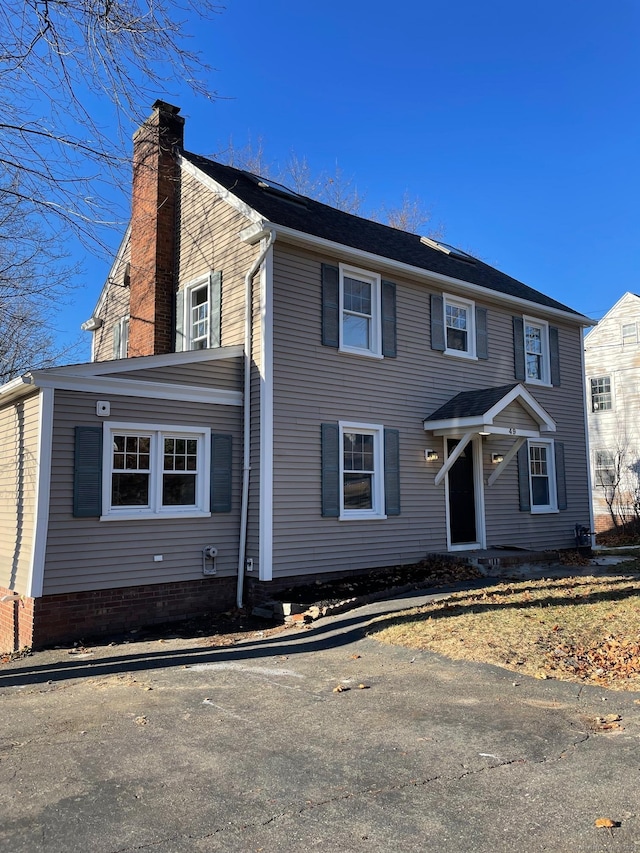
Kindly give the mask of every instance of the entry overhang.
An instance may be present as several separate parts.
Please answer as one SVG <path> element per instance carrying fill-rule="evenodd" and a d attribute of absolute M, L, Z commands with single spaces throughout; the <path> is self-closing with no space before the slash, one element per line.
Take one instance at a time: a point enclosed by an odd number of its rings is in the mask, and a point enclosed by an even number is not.
<path fill-rule="evenodd" d="M 539 437 L 541 432 L 556 432 L 555 421 L 521 383 L 459 393 L 423 421 L 424 429 L 436 436 L 459 436 L 470 432 L 485 435 L 495 435 L 531 438 Z M 530 417 L 533 422 L 532 428 L 524 427 L 516 422 L 512 425 L 496 424 L 495 420 L 509 406 L 515 401 Z"/>

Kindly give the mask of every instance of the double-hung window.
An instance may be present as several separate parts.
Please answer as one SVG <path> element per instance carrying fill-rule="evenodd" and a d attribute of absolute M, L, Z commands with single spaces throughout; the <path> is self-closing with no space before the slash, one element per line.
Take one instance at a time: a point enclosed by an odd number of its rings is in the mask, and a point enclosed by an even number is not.
<path fill-rule="evenodd" d="M 638 334 L 637 323 L 622 324 L 622 340 L 623 346 L 635 346 L 638 342 Z"/>
<path fill-rule="evenodd" d="M 373 518 L 385 518 L 384 465 L 384 430 L 382 426 L 340 422 L 341 466 L 341 510 L 340 517 L 344 519 Z"/>
<path fill-rule="evenodd" d="M 524 317 L 524 324 L 525 378 L 527 382 L 545 384 L 550 384 L 549 334 L 549 328 L 546 322 Z"/>
<path fill-rule="evenodd" d="M 382 357 L 381 310 L 381 277 L 377 274 L 346 266 L 340 265 L 339 305 L 340 325 L 340 350 L 363 355 Z"/>
<path fill-rule="evenodd" d="M 103 517 L 115 519 L 166 516 L 209 515 L 210 430 L 193 427 L 154 426 L 110 423 L 105 425 L 105 440 L 103 446 Z"/>
<path fill-rule="evenodd" d="M 129 316 L 125 316 L 115 323 L 112 329 L 113 349 L 113 359 L 127 358 L 128 352 Z"/>
<path fill-rule="evenodd" d="M 555 512 L 558 508 L 557 502 L 556 483 L 553 441 L 535 441 L 529 440 L 529 472 L 531 507 L 531 513 Z"/>
<path fill-rule="evenodd" d="M 475 307 L 473 302 L 451 297 L 444 295 L 443 300 L 446 343 L 445 354 L 474 358 L 476 357 Z"/>
<path fill-rule="evenodd" d="M 204 283 L 187 288 L 187 316 L 186 321 L 189 349 L 194 350 L 206 349 L 209 345 L 210 335 L 210 312 L 211 308 L 209 300 L 209 285 L 208 280 Z"/>
<path fill-rule="evenodd" d="M 600 377 L 591 378 L 590 382 L 591 394 L 591 408 L 592 412 L 610 411 L 612 408 L 612 402 L 611 381 L 610 376 L 602 376 Z"/>
<path fill-rule="evenodd" d="M 597 486 L 612 486 L 616 481 L 616 465 L 614 453 L 605 450 L 595 451 L 595 482 Z"/>

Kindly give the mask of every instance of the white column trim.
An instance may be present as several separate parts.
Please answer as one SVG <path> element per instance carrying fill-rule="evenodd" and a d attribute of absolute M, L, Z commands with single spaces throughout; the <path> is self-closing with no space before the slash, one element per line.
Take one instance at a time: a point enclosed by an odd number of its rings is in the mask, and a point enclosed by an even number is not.
<path fill-rule="evenodd" d="M 54 390 L 50 388 L 40 389 L 39 412 L 36 489 L 35 500 L 35 523 L 26 596 L 33 598 L 41 597 L 43 593 L 44 572 L 49 515 L 52 450 L 54 399 Z"/>
<path fill-rule="evenodd" d="M 273 442 L 273 245 L 265 256 L 260 275 L 260 318 L 261 340 L 260 377 L 260 476 L 259 499 L 259 580 L 270 581 L 273 575 L 273 459 L 274 455 Z"/>

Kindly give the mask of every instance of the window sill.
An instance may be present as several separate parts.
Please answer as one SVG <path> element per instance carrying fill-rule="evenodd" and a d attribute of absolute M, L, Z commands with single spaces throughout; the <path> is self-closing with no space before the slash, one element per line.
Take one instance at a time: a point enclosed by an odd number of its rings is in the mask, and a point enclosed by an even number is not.
<path fill-rule="evenodd" d="M 343 347 L 339 347 L 338 352 L 343 354 L 359 356 L 367 358 L 379 360 L 383 360 L 384 356 L 380 353 L 365 350 L 353 349 Z"/>
<path fill-rule="evenodd" d="M 478 361 L 477 355 L 469 353 L 465 351 L 451 350 L 445 349 L 443 355 L 450 357 L 468 360 Z"/>
<path fill-rule="evenodd" d="M 544 380 L 525 379 L 524 382 L 528 385 L 532 385 L 540 387 L 549 388 L 554 387 L 551 382 Z"/>
<path fill-rule="evenodd" d="M 368 511 L 364 512 L 342 513 L 339 517 L 339 521 L 380 520 L 387 520 L 387 515 Z"/>
<path fill-rule="evenodd" d="M 531 514 L 555 514 L 560 512 L 556 507 L 544 506 L 542 507 L 531 507 Z"/>
<path fill-rule="evenodd" d="M 100 516 L 99 520 L 108 522 L 119 521 L 127 521 L 150 520 L 156 519 L 159 520 L 193 518 L 210 518 L 212 513 L 194 509 L 190 509 L 183 511 L 172 511 L 154 512 L 146 510 L 139 512 L 124 512 L 120 513 L 112 512 L 108 514 Z"/>

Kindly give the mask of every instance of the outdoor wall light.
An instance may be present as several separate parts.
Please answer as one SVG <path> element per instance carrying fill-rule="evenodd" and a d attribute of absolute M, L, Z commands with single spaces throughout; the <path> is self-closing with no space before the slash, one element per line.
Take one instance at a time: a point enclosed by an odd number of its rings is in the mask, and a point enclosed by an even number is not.
<path fill-rule="evenodd" d="M 500 453 L 492 453 L 491 456 L 491 460 L 493 464 L 498 464 L 504 461 L 504 455 Z"/>
<path fill-rule="evenodd" d="M 437 461 L 439 458 L 438 452 L 434 450 L 430 449 L 425 449 L 424 453 L 426 462 L 430 462 Z"/>

